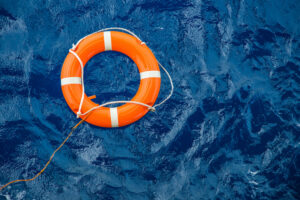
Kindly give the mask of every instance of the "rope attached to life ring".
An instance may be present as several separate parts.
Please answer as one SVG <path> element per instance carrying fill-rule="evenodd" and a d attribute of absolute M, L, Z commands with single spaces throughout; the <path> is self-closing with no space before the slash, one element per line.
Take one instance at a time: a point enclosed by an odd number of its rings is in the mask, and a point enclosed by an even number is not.
<path fill-rule="evenodd" d="M 81 59 L 74 50 L 76 50 L 76 49 L 80 42 L 90 35 L 101 32 L 111 30 L 120 30 L 128 33 L 137 38 L 141 43 L 141 45 L 145 44 L 138 36 L 129 30 L 124 28 L 116 27 L 112 27 L 110 28 L 105 28 L 90 34 L 80 39 L 69 51 L 69 52 L 73 54 L 79 62 L 81 67 L 81 77 L 82 93 L 81 100 L 79 106 L 79 108 L 77 114 L 77 118 L 78 118 L 83 115 L 85 115 L 94 110 L 102 107 L 108 105 L 122 103 L 129 103 L 141 105 L 146 107 L 150 110 L 154 112 L 156 110 L 155 108 L 163 104 L 164 103 L 173 95 L 174 87 L 172 79 L 165 67 L 158 61 L 159 66 L 164 70 L 168 77 L 170 82 L 171 88 L 170 94 L 161 102 L 153 106 L 150 106 L 146 104 L 141 102 L 131 101 L 121 100 L 123 101 L 114 101 L 108 102 L 92 108 L 86 112 L 85 113 L 81 113 L 82 106 L 84 99 L 85 90 L 84 83 L 84 68 L 83 63 Z"/>
<path fill-rule="evenodd" d="M 14 183 L 21 182 L 26 182 L 35 180 L 38 177 L 43 173 L 51 162 L 55 155 L 63 146 L 71 136 L 78 126 L 86 120 L 93 110 L 106 106 L 106 105 L 122 103 L 131 103 L 141 105 L 146 107 L 150 110 L 154 112 L 156 110 L 155 108 L 161 105 L 167 101 L 172 96 L 174 89 L 174 87 L 172 79 L 170 75 L 167 70 L 163 67 L 159 61 L 158 62 L 159 66 L 164 70 L 168 77 L 170 82 L 171 88 L 170 94 L 162 101 L 154 106 L 150 106 L 141 102 L 131 101 L 114 101 L 108 102 L 92 108 L 86 112 L 82 114 L 81 109 L 84 97 L 84 85 L 83 74 L 84 72 L 83 67 L 84 67 L 82 62 L 80 58 L 74 51 L 82 40 L 88 36 L 88 35 L 78 41 L 69 51 L 71 53 L 77 58 L 80 64 L 81 68 L 82 91 L 82 95 L 80 104 L 79 109 L 77 113 L 77 118 L 82 115 L 87 115 L 73 127 L 68 135 L 65 139 L 55 151 L 54 151 L 45 165 L 33 178 L 27 179 L 19 179 L 9 182 L 6 184 L 0 187 L 0 191 L 7 187 L 8 186 Z M 145 44 L 139 37 L 132 32 L 124 28 L 116 27 L 111 27 L 113 28 L 108 28 L 102 29 L 94 33 L 110 30 L 119 30 L 124 31 L 132 35 L 138 39 L 140 42 L 141 40 L 141 45 Z"/>

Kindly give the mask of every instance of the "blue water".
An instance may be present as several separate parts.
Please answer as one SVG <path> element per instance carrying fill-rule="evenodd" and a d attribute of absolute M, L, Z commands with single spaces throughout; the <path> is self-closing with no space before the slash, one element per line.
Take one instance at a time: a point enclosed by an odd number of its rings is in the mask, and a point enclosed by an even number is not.
<path fill-rule="evenodd" d="M 33 177 L 44 165 L 54 150 L 78 121 L 64 100 L 60 86 L 60 73 L 62 64 L 72 44 L 84 36 L 105 27 L 119 26 L 130 29 L 143 39 L 153 51 L 159 61 L 168 69 L 174 80 L 175 90 L 173 97 L 155 113 L 149 113 L 139 121 L 127 127 L 114 129 L 99 128 L 85 123 L 79 127 L 43 174 L 33 182 L 15 184 L 0 192 L 0 200 L 21 199 L 73 199 L 162 199 L 300 199 L 300 14 L 300 4 L 298 0 L 220 1 L 141 0 L 137 1 L 120 0 L 84 1 L 0 0 L 0 184 L 16 179 Z M 135 64 L 126 56 L 113 52 L 106 52 L 92 58 L 85 70 L 85 81 L 88 95 L 97 94 L 96 102 L 101 103 L 113 100 L 128 100 L 136 93 L 139 83 L 139 75 Z M 163 74 L 159 102 L 167 95 L 170 89 L 166 75 Z"/>

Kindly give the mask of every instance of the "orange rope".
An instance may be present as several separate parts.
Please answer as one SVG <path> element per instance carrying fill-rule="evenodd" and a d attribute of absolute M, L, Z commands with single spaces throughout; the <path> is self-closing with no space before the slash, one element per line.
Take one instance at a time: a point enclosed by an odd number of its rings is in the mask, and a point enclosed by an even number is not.
<path fill-rule="evenodd" d="M 0 191 L 5 188 L 11 184 L 19 182 L 23 182 L 32 181 L 34 180 L 42 174 L 48 166 L 54 157 L 55 153 L 60 150 L 60 149 L 67 141 L 73 133 L 76 128 L 82 123 L 84 122 L 89 115 L 88 115 L 84 118 L 74 126 L 66 138 L 60 145 L 52 154 L 50 158 L 42 170 L 36 174 L 33 178 L 29 179 L 20 179 L 12 181 L 6 184 L 1 187 L 0 186 Z"/>

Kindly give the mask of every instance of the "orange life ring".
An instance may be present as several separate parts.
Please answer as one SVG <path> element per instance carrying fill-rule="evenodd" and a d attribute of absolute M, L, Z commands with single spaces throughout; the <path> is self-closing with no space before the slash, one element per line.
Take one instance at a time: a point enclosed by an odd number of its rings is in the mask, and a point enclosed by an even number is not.
<path fill-rule="evenodd" d="M 112 31 L 106 31 L 92 34 L 83 39 L 78 45 L 74 51 L 79 57 L 84 65 L 95 55 L 104 51 L 115 51 L 123 53 L 132 59 L 137 65 L 141 77 L 139 89 L 131 101 L 141 102 L 150 106 L 153 106 L 159 93 L 161 80 L 160 77 L 160 71 L 157 60 L 149 48 L 135 37 L 122 32 Z M 140 105 L 127 103 L 121 106 L 113 108 L 104 107 L 94 110 L 86 120 L 88 123 L 102 127 L 119 127 L 128 125 L 142 118 L 149 110 L 147 107 Z M 63 63 L 61 74 L 61 86 L 64 97 L 68 105 L 74 113 L 78 112 L 82 94 L 81 75 L 81 67 L 78 59 L 70 52 Z M 85 93 L 81 109 L 83 113 L 98 105 L 89 99 Z M 84 118 L 84 116 L 79 117 Z"/>

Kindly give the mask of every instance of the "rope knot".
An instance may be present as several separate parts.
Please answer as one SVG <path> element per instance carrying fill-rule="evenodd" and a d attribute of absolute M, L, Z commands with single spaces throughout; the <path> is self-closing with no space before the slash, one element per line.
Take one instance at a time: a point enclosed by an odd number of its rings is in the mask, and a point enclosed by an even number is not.
<path fill-rule="evenodd" d="M 153 107 L 149 107 L 149 109 L 151 112 L 155 112 L 157 110 Z"/>
<path fill-rule="evenodd" d="M 83 114 L 79 111 L 77 113 L 77 118 L 81 117 L 79 116 Z"/>
<path fill-rule="evenodd" d="M 72 50 L 75 50 L 76 48 L 76 46 L 73 42 L 72 46 Z"/>

